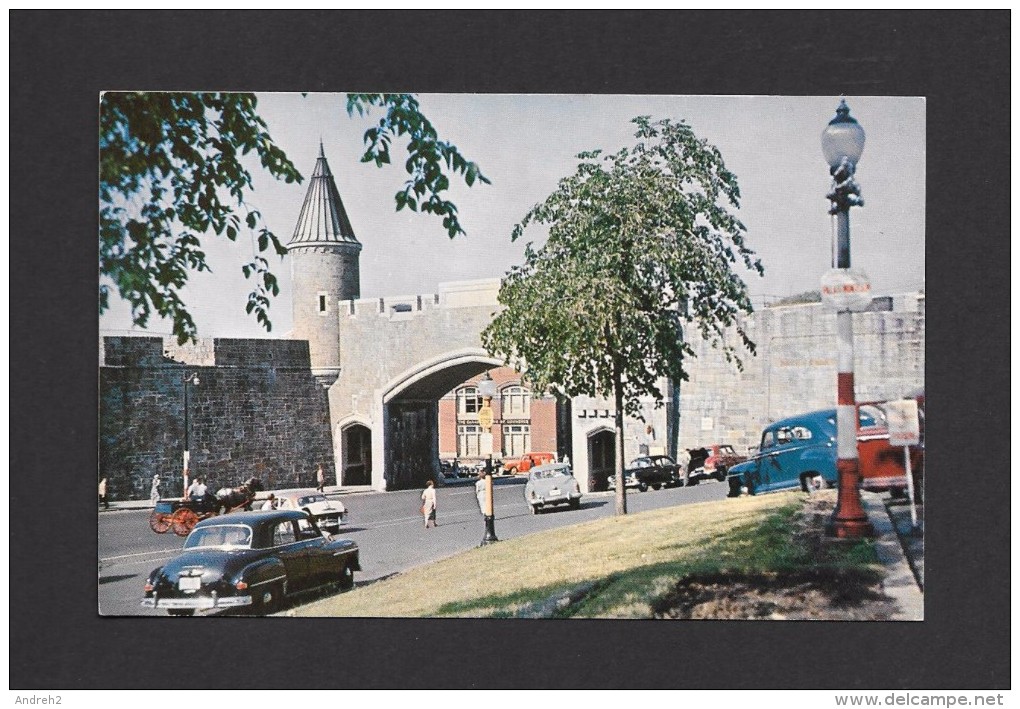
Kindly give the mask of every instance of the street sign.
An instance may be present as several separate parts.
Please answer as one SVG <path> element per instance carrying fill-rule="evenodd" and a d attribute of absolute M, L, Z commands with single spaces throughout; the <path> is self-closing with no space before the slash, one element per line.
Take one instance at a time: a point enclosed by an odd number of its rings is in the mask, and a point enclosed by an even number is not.
<path fill-rule="evenodd" d="M 489 406 L 482 406 L 478 413 L 478 418 L 479 426 L 487 433 L 493 424 L 493 409 Z"/>
<path fill-rule="evenodd" d="M 867 310 L 871 303 L 871 286 L 868 277 L 861 271 L 850 269 L 831 269 L 822 276 L 820 289 L 823 303 L 839 312 L 861 312 Z"/>
<path fill-rule="evenodd" d="M 920 441 L 920 432 L 917 402 L 914 398 L 887 402 L 884 407 L 886 412 L 890 446 L 905 446 L 918 445 Z"/>

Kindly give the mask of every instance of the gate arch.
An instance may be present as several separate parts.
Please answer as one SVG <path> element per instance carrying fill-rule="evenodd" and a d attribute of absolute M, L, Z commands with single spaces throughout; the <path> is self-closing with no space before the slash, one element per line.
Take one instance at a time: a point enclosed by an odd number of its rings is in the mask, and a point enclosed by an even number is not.
<path fill-rule="evenodd" d="M 448 352 L 417 364 L 388 381 L 378 392 L 376 399 L 379 417 L 375 420 L 382 421 L 382 435 L 373 437 L 373 460 L 382 461 L 382 478 L 379 482 L 387 490 L 407 489 L 421 487 L 430 479 L 437 479 L 439 470 L 438 400 L 460 383 L 504 363 L 479 348 L 465 348 Z"/>
<path fill-rule="evenodd" d="M 616 443 L 615 428 L 608 426 L 600 426 L 587 433 L 588 477 L 588 492 L 603 491 L 608 490 L 608 476 L 615 474 L 615 457 Z"/>

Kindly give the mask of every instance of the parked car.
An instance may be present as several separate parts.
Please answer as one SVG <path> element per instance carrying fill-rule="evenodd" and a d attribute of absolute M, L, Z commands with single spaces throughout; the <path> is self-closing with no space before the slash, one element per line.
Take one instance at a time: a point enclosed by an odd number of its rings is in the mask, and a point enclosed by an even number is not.
<path fill-rule="evenodd" d="M 636 488 L 642 492 L 651 487 L 657 490 L 661 488 L 679 484 L 682 478 L 680 468 L 673 459 L 665 455 L 651 455 L 639 457 L 631 461 L 629 466 L 624 471 L 624 487 L 629 488 Z M 609 489 L 615 489 L 616 485 L 615 474 L 608 477 Z"/>
<path fill-rule="evenodd" d="M 737 464 L 747 460 L 747 456 L 738 455 L 731 445 L 725 444 L 712 444 L 707 446 L 687 449 L 691 457 L 686 478 L 686 485 L 695 485 L 704 480 L 713 479 L 723 482 L 726 478 L 728 469 Z"/>
<path fill-rule="evenodd" d="M 304 510 L 316 521 L 319 526 L 328 530 L 337 531 L 346 521 L 348 511 L 340 500 L 329 500 L 323 493 L 309 489 L 290 489 L 275 491 L 278 509 L 289 509 Z"/>
<path fill-rule="evenodd" d="M 582 495 L 579 484 L 573 476 L 570 466 L 566 463 L 553 463 L 535 467 L 530 470 L 524 492 L 524 496 L 533 514 L 538 514 L 544 507 L 563 504 L 567 504 L 573 509 L 579 509 Z"/>
<path fill-rule="evenodd" d="M 289 595 L 321 587 L 334 587 L 342 591 L 354 586 L 354 571 L 360 570 L 359 549 L 353 541 L 338 538 L 321 531 L 307 513 L 297 509 L 232 513 L 200 521 L 186 539 L 182 553 L 151 572 L 145 583 L 142 605 L 167 611 L 171 615 L 193 615 L 196 610 L 238 609 L 254 614 L 274 612 Z"/>
<path fill-rule="evenodd" d="M 525 454 L 519 458 L 511 459 L 503 462 L 503 470 L 509 474 L 526 473 L 536 466 L 548 464 L 556 462 L 556 458 L 555 454 L 546 452 L 534 452 Z"/>
<path fill-rule="evenodd" d="M 766 426 L 762 433 L 759 451 L 748 460 L 728 470 L 729 496 L 739 496 L 741 487 L 746 488 L 749 494 L 800 487 L 804 492 L 837 484 L 836 409 L 827 409 L 786 418 Z M 888 491 L 895 495 L 906 489 L 902 449 L 889 445 L 883 412 L 876 405 L 864 404 L 858 407 L 858 457 L 862 489 L 879 492 Z M 911 468 L 914 473 L 923 465 L 923 454 L 919 449 L 911 452 Z"/>

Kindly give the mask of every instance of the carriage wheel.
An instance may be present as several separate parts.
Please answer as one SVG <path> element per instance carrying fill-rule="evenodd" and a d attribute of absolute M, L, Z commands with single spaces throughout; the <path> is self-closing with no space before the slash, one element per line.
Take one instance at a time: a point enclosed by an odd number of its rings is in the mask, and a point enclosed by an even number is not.
<path fill-rule="evenodd" d="M 154 510 L 150 515 L 149 520 L 149 525 L 153 532 L 161 534 L 166 533 L 170 528 L 172 523 L 171 516 Z"/>
<path fill-rule="evenodd" d="M 174 512 L 172 516 L 172 524 L 174 533 L 180 536 L 187 536 L 199 520 L 198 516 L 193 510 L 186 508 L 181 508 Z"/>

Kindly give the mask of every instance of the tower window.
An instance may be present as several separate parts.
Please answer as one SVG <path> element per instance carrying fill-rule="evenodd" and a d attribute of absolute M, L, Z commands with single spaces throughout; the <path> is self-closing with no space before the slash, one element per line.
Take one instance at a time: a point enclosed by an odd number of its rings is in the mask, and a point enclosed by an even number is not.
<path fill-rule="evenodd" d="M 318 311 L 320 315 L 325 315 L 327 312 L 327 293 L 321 291 L 318 295 Z"/>

